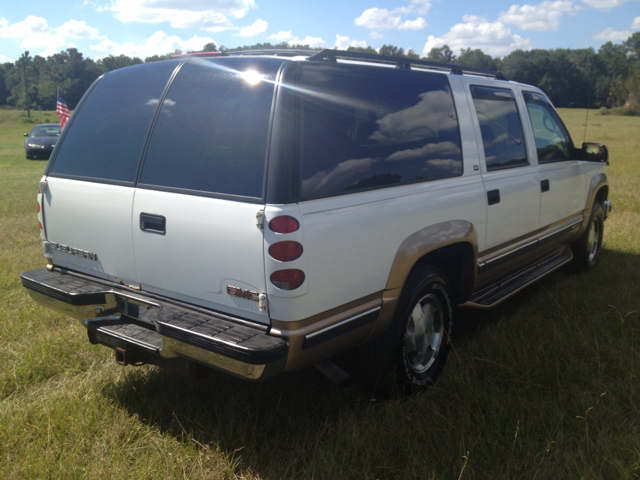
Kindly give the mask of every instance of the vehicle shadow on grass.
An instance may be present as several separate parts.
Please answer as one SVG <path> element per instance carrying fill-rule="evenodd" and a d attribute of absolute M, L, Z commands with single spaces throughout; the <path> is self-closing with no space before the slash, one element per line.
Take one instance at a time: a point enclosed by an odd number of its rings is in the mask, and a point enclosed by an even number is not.
<path fill-rule="evenodd" d="M 347 388 L 338 388 L 311 366 L 297 372 L 287 373 L 263 383 L 251 383 L 223 374 L 198 382 L 157 369 L 126 369 L 125 375 L 104 385 L 103 394 L 160 431 L 183 441 L 187 439 L 203 446 L 214 446 L 231 457 L 241 458 L 238 468 L 266 478 L 284 478 L 292 476 L 330 476 L 332 465 L 324 457 L 339 456 L 344 449 L 353 452 L 356 446 L 340 444 L 350 438 L 342 433 L 345 429 L 375 431 L 367 436 L 384 436 L 387 429 L 398 429 L 392 435 L 404 435 L 403 430 L 412 428 L 400 422 L 393 423 L 389 418 L 407 411 L 407 406 L 397 401 L 385 402 L 377 409 L 368 391 L 358 382 Z M 461 310 L 453 347 L 460 349 L 472 348 L 477 336 L 500 322 L 523 321 L 540 321 L 546 314 L 532 319 L 539 307 L 551 302 L 568 303 L 581 300 L 592 302 L 602 311 L 610 305 L 628 301 L 629 289 L 621 288 L 628 282 L 640 283 L 640 256 L 604 250 L 600 266 L 588 274 L 573 274 L 562 271 L 554 273 L 491 310 Z M 434 407 L 440 392 L 434 390 L 407 401 L 418 411 Z M 342 359 L 348 370 L 354 364 L 348 354 Z M 324 467 L 316 471 L 313 465 L 319 455 Z M 360 460 L 369 454 L 374 462 L 375 451 L 360 454 Z M 349 372 L 357 376 L 357 368 Z M 441 397 L 439 404 L 447 403 Z"/>

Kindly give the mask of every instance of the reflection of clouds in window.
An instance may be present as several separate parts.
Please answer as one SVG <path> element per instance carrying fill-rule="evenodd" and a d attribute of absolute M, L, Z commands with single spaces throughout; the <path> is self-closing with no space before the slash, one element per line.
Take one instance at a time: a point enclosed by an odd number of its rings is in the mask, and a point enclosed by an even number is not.
<path fill-rule="evenodd" d="M 497 136 L 493 139 L 487 139 L 484 141 L 484 145 L 485 149 L 492 148 L 498 146 L 503 146 L 508 143 L 512 143 L 508 140 L 512 137 L 506 133 L 501 133 L 503 134 Z"/>
<path fill-rule="evenodd" d="M 145 104 L 148 106 L 156 106 L 160 103 L 160 99 L 151 99 Z M 173 106 L 177 103 L 176 102 L 168 98 L 164 100 L 164 106 Z"/>
<path fill-rule="evenodd" d="M 418 141 L 426 137 L 438 136 L 439 131 L 457 128 L 457 122 L 451 101 L 451 94 L 446 90 L 439 90 L 419 94 L 420 100 L 416 105 L 387 115 L 377 121 L 379 129 L 368 138 L 380 144 L 393 144 Z"/>
<path fill-rule="evenodd" d="M 427 144 L 422 147 L 414 149 L 409 149 L 396 152 L 386 158 L 387 162 L 395 161 L 414 160 L 427 157 L 432 158 L 434 157 L 439 158 L 458 158 L 460 155 L 460 150 L 459 146 L 452 142 L 440 142 L 438 143 Z M 459 160 L 451 160 L 454 162 L 459 163 Z"/>
<path fill-rule="evenodd" d="M 372 158 L 364 158 L 362 159 L 352 159 L 339 163 L 331 171 L 322 171 L 318 172 L 311 177 L 302 181 L 302 189 L 305 193 L 305 196 L 313 196 L 316 192 L 331 191 L 338 189 L 346 182 L 350 182 L 353 176 L 361 173 L 368 172 L 371 167 L 378 159 Z"/>
<path fill-rule="evenodd" d="M 448 174 L 455 175 L 461 174 L 462 168 L 460 160 L 441 158 L 443 159 L 431 159 L 426 162 L 427 166 L 422 170 L 428 173 L 434 170 L 444 171 Z"/>

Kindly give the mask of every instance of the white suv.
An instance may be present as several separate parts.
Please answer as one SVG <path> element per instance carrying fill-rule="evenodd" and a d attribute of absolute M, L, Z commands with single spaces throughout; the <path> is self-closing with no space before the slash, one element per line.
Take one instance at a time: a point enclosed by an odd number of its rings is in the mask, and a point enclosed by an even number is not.
<path fill-rule="evenodd" d="M 602 242 L 603 222 L 609 210 L 606 147 L 592 143 L 577 149 L 545 93 L 534 87 L 507 81 L 501 74 L 418 60 L 327 50 L 320 52 L 249 52 L 180 58 L 115 70 L 100 77 L 85 95 L 56 146 L 40 184 L 39 218 L 47 268 L 21 274 L 23 284 L 38 302 L 80 319 L 92 340 L 115 349 L 119 364 L 152 363 L 181 370 L 210 367 L 252 380 L 322 362 L 340 351 L 359 346 L 365 380 L 387 395 L 402 386 L 431 384 L 445 360 L 458 305 L 489 308 L 568 262 L 583 270 L 595 266 Z"/>

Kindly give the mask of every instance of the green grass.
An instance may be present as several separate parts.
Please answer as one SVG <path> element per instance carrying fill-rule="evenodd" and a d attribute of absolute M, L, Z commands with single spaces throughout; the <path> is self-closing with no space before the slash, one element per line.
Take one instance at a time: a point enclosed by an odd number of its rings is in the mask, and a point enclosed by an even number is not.
<path fill-rule="evenodd" d="M 640 479 L 640 196 L 640 118 L 589 115 L 587 139 L 609 145 L 611 198 L 615 209 L 605 224 L 605 241 L 600 265 L 586 276 L 557 272 L 492 311 L 464 313 L 449 361 L 436 387 L 402 400 L 373 402 L 360 386 L 339 390 L 312 369 L 286 374 L 264 384 L 250 384 L 221 374 L 199 384 L 152 367 L 119 367 L 108 348 L 90 345 L 79 323 L 35 304 L 20 285 L 19 272 L 45 266 L 38 230 L 35 197 L 45 161 L 25 161 L 21 135 L 31 126 L 21 122 L 20 112 L 4 111 L 0 113 L 0 404 L 0 479 L 48 478 L 229 478 L 252 479 L 306 478 L 597 479 Z M 577 143 L 583 140 L 585 110 L 560 111 Z M 35 112 L 39 122 L 55 114 Z"/>

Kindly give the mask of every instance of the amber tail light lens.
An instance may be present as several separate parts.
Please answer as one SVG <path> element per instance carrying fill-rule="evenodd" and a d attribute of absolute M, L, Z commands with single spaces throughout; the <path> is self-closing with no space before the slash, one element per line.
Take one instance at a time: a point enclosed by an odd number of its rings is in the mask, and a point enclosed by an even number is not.
<path fill-rule="evenodd" d="M 303 271 L 296 269 L 288 269 L 286 270 L 281 270 L 273 272 L 270 278 L 273 285 L 279 289 L 287 291 L 294 290 L 301 286 L 305 279 L 305 275 Z"/>
<path fill-rule="evenodd" d="M 301 256 L 303 252 L 303 248 L 301 244 L 297 242 L 293 241 L 282 241 L 274 244 L 269 247 L 269 254 L 276 260 L 283 262 L 287 262 L 292 261 L 297 259 Z"/>
<path fill-rule="evenodd" d="M 273 219 L 269 222 L 269 226 L 270 230 L 276 233 L 291 233 L 297 231 L 299 228 L 299 222 L 293 217 L 286 215 L 280 216 Z"/>

